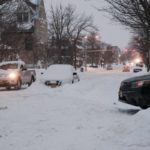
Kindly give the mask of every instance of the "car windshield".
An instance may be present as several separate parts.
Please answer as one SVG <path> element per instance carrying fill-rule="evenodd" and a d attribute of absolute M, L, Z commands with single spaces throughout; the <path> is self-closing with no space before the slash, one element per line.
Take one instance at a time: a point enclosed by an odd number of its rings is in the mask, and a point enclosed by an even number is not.
<path fill-rule="evenodd" d="M 17 69 L 18 68 L 18 64 L 3 64 L 5 65 L 1 65 L 0 68 L 0 69 L 4 70 L 13 69 Z"/>

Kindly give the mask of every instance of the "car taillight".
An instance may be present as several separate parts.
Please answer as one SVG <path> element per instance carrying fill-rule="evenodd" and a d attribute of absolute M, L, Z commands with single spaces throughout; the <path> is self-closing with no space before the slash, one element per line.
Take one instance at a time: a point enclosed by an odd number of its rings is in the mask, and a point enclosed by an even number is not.
<path fill-rule="evenodd" d="M 139 88 L 143 86 L 144 82 L 145 81 L 137 81 L 132 83 L 132 88 Z"/>
<path fill-rule="evenodd" d="M 145 81 L 138 81 L 137 83 L 137 87 L 139 87 L 143 86 L 144 82 Z"/>

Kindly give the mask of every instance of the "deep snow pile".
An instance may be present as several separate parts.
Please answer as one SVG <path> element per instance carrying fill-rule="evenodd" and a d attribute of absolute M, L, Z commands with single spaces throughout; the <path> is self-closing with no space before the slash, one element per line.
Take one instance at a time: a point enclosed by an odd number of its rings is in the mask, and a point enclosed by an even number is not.
<path fill-rule="evenodd" d="M 132 73 L 126 73 L 110 71 L 95 69 L 96 70 L 91 70 L 87 73 L 80 73 L 81 81 L 73 85 L 69 84 L 58 88 L 51 89 L 43 84 L 39 80 L 27 89 L 25 88 L 19 91 L 6 91 L 2 89 L 0 92 L 0 149 L 9 150 L 63 150 L 150 150 L 150 133 L 149 135 L 150 127 L 150 118 L 149 116 L 150 110 L 140 110 L 139 108 L 120 103 L 118 103 L 117 96 L 119 85 L 122 80 L 133 75 Z"/>

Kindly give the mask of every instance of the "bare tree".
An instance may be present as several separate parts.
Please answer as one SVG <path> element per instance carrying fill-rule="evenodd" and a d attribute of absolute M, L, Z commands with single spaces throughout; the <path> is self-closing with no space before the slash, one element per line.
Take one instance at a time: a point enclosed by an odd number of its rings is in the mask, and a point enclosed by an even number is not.
<path fill-rule="evenodd" d="M 63 51 L 64 53 L 64 48 L 68 48 L 70 50 L 70 54 L 71 60 L 74 60 L 71 63 L 75 65 L 76 68 L 77 49 L 77 45 L 80 38 L 83 33 L 90 31 L 91 28 L 94 29 L 92 28 L 96 29 L 93 24 L 93 18 L 90 16 L 86 16 L 83 14 L 77 14 L 74 6 L 69 4 L 68 6 L 62 6 L 60 3 L 60 5 L 55 7 L 51 6 L 50 15 L 48 18 L 49 18 L 49 31 L 52 43 L 55 47 L 58 54 L 58 57 L 59 63 L 63 63 L 62 56 Z"/>
<path fill-rule="evenodd" d="M 103 54 L 99 51 L 94 51 L 96 50 L 100 50 L 100 39 L 99 35 L 95 32 L 94 31 L 90 33 L 87 37 L 87 49 L 89 50 L 88 55 L 88 61 L 89 59 L 88 63 L 91 63 L 92 66 L 94 66 L 94 64 L 97 65 L 99 64 L 100 59 L 102 55 Z"/>
<path fill-rule="evenodd" d="M 150 42 L 149 44 L 150 38 L 150 1 L 148 0 L 105 0 L 109 5 L 108 7 L 104 9 L 104 10 L 112 15 L 114 19 L 127 27 L 129 27 L 133 32 L 137 33 L 140 37 L 142 36 L 145 41 L 145 48 L 146 48 L 145 52 L 147 53 L 148 59 L 147 63 L 148 71 L 150 70 Z"/>

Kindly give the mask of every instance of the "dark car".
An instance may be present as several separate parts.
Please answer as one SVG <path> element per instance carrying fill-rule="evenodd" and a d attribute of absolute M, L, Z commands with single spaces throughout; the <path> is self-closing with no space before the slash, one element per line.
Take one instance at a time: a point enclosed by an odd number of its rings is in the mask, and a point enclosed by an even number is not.
<path fill-rule="evenodd" d="M 133 72 L 136 73 L 142 71 L 142 68 L 137 67 L 133 69 Z"/>
<path fill-rule="evenodd" d="M 125 80 L 121 82 L 121 85 L 119 91 L 119 101 L 136 106 L 139 106 L 144 109 L 148 108 L 150 105 L 150 73 L 149 75 L 145 75 L 131 78 Z"/>

